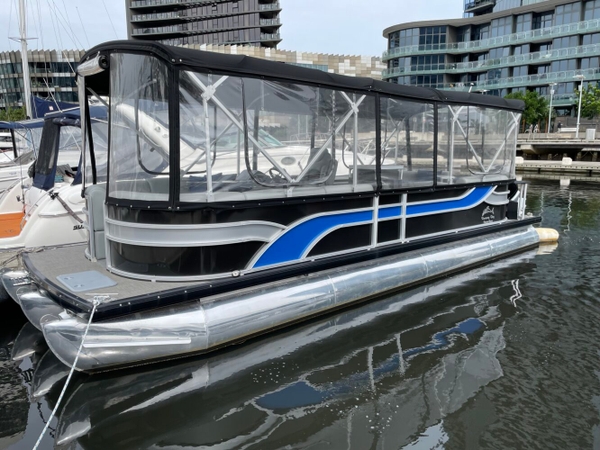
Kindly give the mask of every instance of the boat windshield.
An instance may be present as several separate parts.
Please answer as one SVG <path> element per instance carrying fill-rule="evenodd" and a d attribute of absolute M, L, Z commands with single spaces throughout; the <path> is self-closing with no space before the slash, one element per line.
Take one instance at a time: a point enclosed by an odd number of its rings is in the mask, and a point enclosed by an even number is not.
<path fill-rule="evenodd" d="M 20 127 L 13 130 L 15 141 L 15 146 L 17 158 L 15 161 L 18 164 L 25 164 L 33 161 L 37 156 L 41 140 L 42 132 L 42 127 L 30 128 Z"/>
<path fill-rule="evenodd" d="M 110 140 L 109 197 L 148 201 L 194 203 L 319 195 L 337 193 L 430 187 L 440 184 L 462 184 L 509 179 L 513 177 L 519 113 L 489 106 L 472 106 L 398 97 L 370 92 L 357 92 L 302 83 L 188 70 L 177 71 L 178 89 L 171 86 L 167 64 L 151 55 L 112 53 L 110 57 Z M 177 124 L 169 124 L 178 113 Z M 177 171 L 170 166 L 177 161 Z"/>
<path fill-rule="evenodd" d="M 110 167 L 109 196 L 116 198 L 141 199 L 159 201 L 167 201 L 169 197 L 169 175 L 170 145 L 167 81 L 167 66 L 152 56 L 125 54 L 112 54 L 110 78 L 111 85 L 110 108 Z"/>

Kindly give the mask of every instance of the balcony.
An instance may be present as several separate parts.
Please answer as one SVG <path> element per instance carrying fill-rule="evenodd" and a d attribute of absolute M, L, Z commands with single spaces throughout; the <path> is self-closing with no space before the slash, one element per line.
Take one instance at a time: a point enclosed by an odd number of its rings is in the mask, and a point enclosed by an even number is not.
<path fill-rule="evenodd" d="M 132 29 L 132 36 L 139 36 L 137 37 L 146 36 L 158 35 L 171 34 L 178 34 L 187 33 L 188 29 L 187 24 L 183 24 L 179 25 L 175 25 L 158 27 Z"/>
<path fill-rule="evenodd" d="M 591 20 L 523 32 L 515 33 L 477 41 L 441 44 L 416 45 L 403 47 L 398 47 L 384 52 L 382 58 L 384 61 L 403 56 L 410 56 L 419 54 L 446 53 L 454 54 L 485 51 L 493 48 L 526 43 L 542 39 L 553 39 L 553 38 L 600 31 L 600 19 L 591 19 Z"/>
<path fill-rule="evenodd" d="M 131 22 L 140 22 L 159 21 L 168 20 L 187 17 L 183 11 L 174 11 L 176 12 L 160 13 L 144 14 L 140 14 L 132 15 Z"/>
<path fill-rule="evenodd" d="M 496 3 L 496 0 L 476 0 L 465 4 L 464 9 L 464 13 L 472 13 L 476 15 L 481 14 L 487 11 L 492 11 Z"/>
<path fill-rule="evenodd" d="M 261 42 L 264 41 L 280 41 L 281 39 L 280 34 L 278 33 L 261 33 L 260 38 Z"/>
<path fill-rule="evenodd" d="M 235 41 L 227 41 L 219 43 L 222 45 L 250 44 L 261 43 L 277 43 L 281 41 L 280 33 L 261 33 L 259 40 L 247 40 L 243 39 Z"/>
<path fill-rule="evenodd" d="M 220 0 L 136 0 L 131 2 L 129 7 L 132 9 L 145 8 L 153 7 L 154 8 L 165 6 L 178 5 L 199 5 L 215 3 Z"/>
<path fill-rule="evenodd" d="M 260 4 L 259 6 L 259 10 L 262 11 L 272 11 L 281 10 L 280 2 L 278 0 L 277 2 L 266 4 Z"/>
<path fill-rule="evenodd" d="M 481 91 L 498 90 L 508 88 L 540 86 L 549 85 L 549 83 L 563 83 L 576 82 L 575 75 L 584 75 L 586 81 L 600 81 L 600 68 L 593 68 L 591 69 L 564 71 L 551 73 L 495 79 L 471 83 L 461 83 L 445 84 L 441 89 L 456 91 L 469 91 L 470 88 L 472 92 Z"/>
<path fill-rule="evenodd" d="M 594 44 L 590 45 L 573 47 L 542 52 L 537 52 L 481 61 L 462 63 L 454 63 L 427 65 L 414 65 L 389 69 L 385 69 L 382 74 L 383 79 L 406 75 L 433 74 L 446 73 L 450 74 L 463 73 L 481 72 L 493 69 L 533 64 L 541 64 L 557 60 L 599 56 L 600 54 L 600 44 Z"/>
<path fill-rule="evenodd" d="M 282 24 L 281 23 L 280 19 L 276 18 L 278 19 L 260 19 L 260 26 L 263 27 L 279 26 Z"/>

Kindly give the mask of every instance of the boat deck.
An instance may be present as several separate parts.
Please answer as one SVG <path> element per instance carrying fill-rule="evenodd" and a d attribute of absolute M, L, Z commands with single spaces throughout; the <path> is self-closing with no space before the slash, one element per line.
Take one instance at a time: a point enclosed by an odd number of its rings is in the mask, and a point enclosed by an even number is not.
<path fill-rule="evenodd" d="M 53 285 L 64 291 L 68 289 L 65 285 L 58 280 L 59 276 L 81 272 L 96 271 L 109 278 L 117 284 L 112 286 L 80 292 L 75 292 L 68 290 L 71 296 L 75 297 L 81 302 L 91 305 L 94 295 L 99 294 L 110 295 L 110 299 L 104 302 L 122 302 L 132 298 L 138 298 L 142 296 L 152 296 L 166 291 L 205 284 L 205 282 L 157 282 L 132 279 L 113 274 L 106 270 L 105 261 L 92 262 L 85 257 L 84 252 L 86 245 L 77 245 L 47 249 L 40 252 L 29 253 L 24 257 L 27 268 L 35 273 L 38 278 L 48 283 L 51 291 Z"/>
<path fill-rule="evenodd" d="M 119 276 L 108 272 L 103 262 L 91 262 L 84 256 L 85 245 L 77 245 L 49 249 L 36 253 L 24 253 L 22 262 L 35 283 L 50 294 L 58 304 L 77 313 L 87 314 L 92 310 L 94 296 L 104 294 L 110 297 L 98 306 L 93 321 L 99 321 L 146 310 L 172 306 L 183 302 L 203 300 L 222 294 L 273 282 L 277 282 L 326 270 L 335 270 L 339 267 L 371 260 L 375 260 L 403 253 L 461 240 L 522 228 L 539 222 L 539 218 L 532 217 L 517 221 L 510 220 L 493 226 L 485 226 L 476 230 L 468 229 L 443 236 L 439 236 L 360 252 L 350 255 L 339 255 L 314 261 L 303 262 L 248 274 L 243 276 L 222 278 L 208 281 L 160 282 L 137 280 Z M 95 288 L 80 292 L 75 292 L 59 281 L 58 276 L 88 271 L 96 271 L 113 281 L 114 285 L 101 288 Z"/>

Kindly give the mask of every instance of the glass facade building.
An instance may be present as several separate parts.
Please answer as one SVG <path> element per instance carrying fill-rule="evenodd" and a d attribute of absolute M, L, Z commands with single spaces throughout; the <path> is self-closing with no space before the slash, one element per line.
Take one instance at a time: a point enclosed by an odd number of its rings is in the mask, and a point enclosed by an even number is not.
<path fill-rule="evenodd" d="M 279 0 L 126 0 L 126 8 L 128 24 L 128 38 L 151 40 L 170 45 L 235 44 L 265 47 L 276 47 L 281 40 L 279 32 L 281 7 Z"/>
<path fill-rule="evenodd" d="M 85 51 L 81 50 L 58 51 L 36 50 L 29 50 L 28 54 L 31 85 L 31 91 L 33 95 L 42 98 L 51 98 L 63 102 L 78 102 L 78 95 L 75 73 L 77 66 Z M 22 71 L 21 51 L 8 51 L 0 53 L 0 109 L 19 107 L 23 106 L 24 81 Z"/>
<path fill-rule="evenodd" d="M 584 84 L 600 82 L 600 0 L 465 0 L 465 17 L 460 19 L 406 23 L 384 29 L 384 36 L 388 41 L 388 48 L 382 57 L 387 66 L 383 74 L 383 79 L 394 83 L 436 87 L 442 89 L 478 92 L 501 96 L 516 91 L 534 90 L 549 98 L 553 88 L 553 102 L 559 115 L 570 114 L 576 101 L 576 91 L 582 75 Z"/>

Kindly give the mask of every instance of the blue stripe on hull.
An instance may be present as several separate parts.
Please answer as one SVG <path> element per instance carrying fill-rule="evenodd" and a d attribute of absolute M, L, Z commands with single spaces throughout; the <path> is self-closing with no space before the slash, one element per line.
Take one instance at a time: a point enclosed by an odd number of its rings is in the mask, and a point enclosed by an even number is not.
<path fill-rule="evenodd" d="M 363 212 L 358 212 L 335 214 L 313 218 L 302 223 L 288 230 L 278 237 L 262 255 L 253 267 L 261 267 L 300 259 L 304 253 L 310 246 L 314 242 L 318 240 L 326 233 L 337 226 L 344 225 L 350 225 L 361 222 L 372 221 L 373 217 L 373 211 L 365 211 Z"/>
<path fill-rule="evenodd" d="M 452 212 L 458 210 L 471 208 L 479 204 L 487 198 L 495 187 L 477 187 L 468 195 L 461 199 L 452 199 L 431 203 L 412 205 L 407 205 L 407 217 L 418 215 L 426 215 Z M 401 208 L 398 206 L 392 206 L 394 207 L 380 208 L 378 218 L 382 219 L 401 218 Z"/>
<path fill-rule="evenodd" d="M 252 267 L 255 268 L 273 265 L 301 259 L 310 246 L 336 227 L 341 226 L 351 226 L 358 223 L 373 221 L 373 211 L 364 211 L 362 212 L 341 213 L 317 217 L 307 220 L 287 230 L 274 241 L 269 246 Z M 446 200 L 432 203 L 412 205 L 407 205 L 407 217 L 418 215 L 427 215 L 445 213 L 473 207 L 485 200 L 495 187 L 477 187 L 470 194 L 463 198 Z M 401 217 L 401 208 L 397 206 L 379 208 L 378 220 Z"/>

